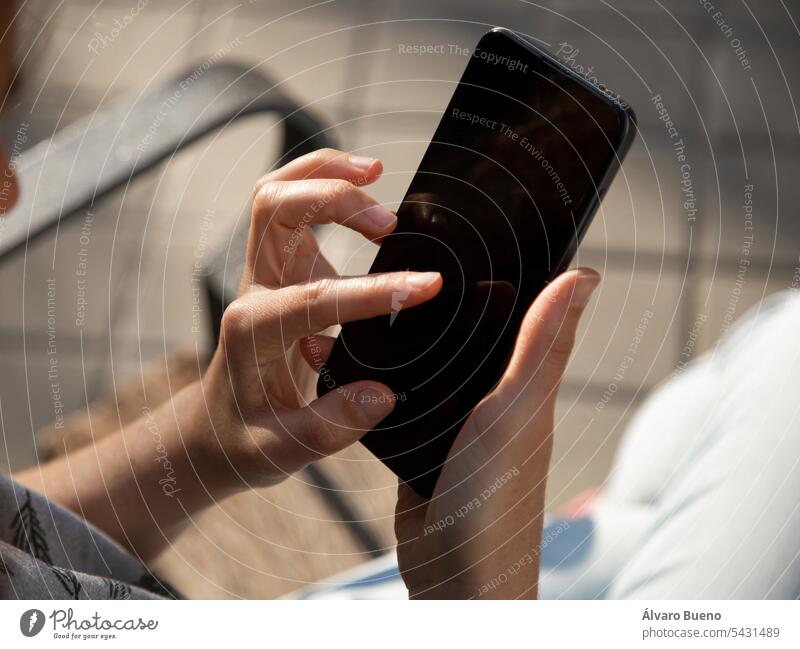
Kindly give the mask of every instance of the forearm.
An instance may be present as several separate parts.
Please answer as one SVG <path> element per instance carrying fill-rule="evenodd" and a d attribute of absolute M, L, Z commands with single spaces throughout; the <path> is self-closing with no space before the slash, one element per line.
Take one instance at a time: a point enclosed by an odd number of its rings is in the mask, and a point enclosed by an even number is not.
<path fill-rule="evenodd" d="M 57 460 L 16 473 L 16 480 L 75 512 L 144 559 L 152 558 L 168 544 L 192 514 L 232 491 L 232 481 L 226 472 L 209 470 L 209 455 L 214 445 L 214 427 L 204 408 L 200 382 L 186 388 L 165 404 L 153 411 L 145 410 L 142 417 L 115 434 Z"/>

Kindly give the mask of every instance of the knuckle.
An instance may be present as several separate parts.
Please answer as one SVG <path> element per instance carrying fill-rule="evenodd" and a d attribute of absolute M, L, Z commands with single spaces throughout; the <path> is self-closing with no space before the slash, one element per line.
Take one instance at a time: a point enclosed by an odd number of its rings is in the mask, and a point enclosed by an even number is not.
<path fill-rule="evenodd" d="M 403 308 L 411 292 L 403 284 L 399 284 L 392 277 L 368 275 L 348 279 L 353 291 L 358 294 L 360 303 L 366 308 L 389 312 L 393 307 Z"/>
<path fill-rule="evenodd" d="M 251 198 L 254 202 L 261 189 L 269 182 L 269 176 L 261 176 L 254 184 L 251 193 Z"/>
<path fill-rule="evenodd" d="M 319 173 L 322 168 L 329 164 L 337 158 L 345 155 L 341 152 L 329 147 L 325 147 L 311 152 L 300 158 L 301 169 L 304 169 L 303 177 L 308 177 Z"/>
<path fill-rule="evenodd" d="M 565 367 L 571 355 L 575 339 L 574 332 L 565 324 L 560 331 L 557 332 L 546 352 L 544 360 L 545 364 L 555 370 L 561 372 Z"/>
<path fill-rule="evenodd" d="M 311 312 L 323 305 L 327 297 L 333 288 L 333 283 L 331 279 L 327 278 L 324 278 L 311 282 L 306 285 L 305 298 L 308 309 Z"/>
<path fill-rule="evenodd" d="M 323 329 L 333 323 L 326 322 L 329 318 L 327 305 L 328 301 L 328 296 L 335 290 L 333 280 L 324 278 L 307 284 L 304 291 L 305 311 L 307 314 L 310 327 L 315 330 Z"/>
<path fill-rule="evenodd" d="M 227 307 L 223 313 L 221 325 L 221 332 L 226 341 L 234 340 L 240 337 L 252 328 L 253 314 L 251 307 L 241 298 L 234 301 Z"/>
<path fill-rule="evenodd" d="M 309 154 L 309 157 L 311 161 L 323 164 L 331 160 L 344 155 L 342 152 L 330 147 L 323 147 Z"/>
<path fill-rule="evenodd" d="M 257 185 L 254 189 L 253 204 L 253 214 L 254 218 L 264 219 L 270 215 L 280 203 L 283 185 L 279 182 L 270 180 Z"/>

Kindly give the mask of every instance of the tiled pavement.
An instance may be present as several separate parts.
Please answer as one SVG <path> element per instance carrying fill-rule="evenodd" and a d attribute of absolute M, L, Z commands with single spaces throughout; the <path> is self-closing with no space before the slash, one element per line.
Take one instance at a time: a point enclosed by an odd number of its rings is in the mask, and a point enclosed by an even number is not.
<path fill-rule="evenodd" d="M 579 253 L 578 262 L 599 268 L 605 279 L 586 316 L 562 394 L 550 500 L 555 504 L 604 479 L 626 420 L 649 391 L 675 369 L 694 328 L 699 330 L 698 351 L 711 348 L 732 315 L 738 316 L 765 294 L 790 286 L 800 251 L 798 121 L 793 99 L 797 90 L 798 12 L 779 1 L 715 1 L 720 16 L 709 15 L 698 2 L 642 0 L 372 2 L 339 0 L 304 4 L 287 0 L 252 2 L 160 0 L 133 16 L 134 0 L 73 0 L 47 21 L 48 4 L 37 3 L 48 33 L 7 118 L 3 131 L 11 142 L 20 120 L 31 120 L 30 141 L 43 138 L 78 116 L 227 47 L 231 59 L 251 61 L 282 80 L 293 95 L 329 121 L 342 147 L 382 157 L 387 171 L 373 193 L 388 204 L 398 202 L 465 62 L 464 53 L 487 27 L 498 23 L 528 34 L 550 49 L 571 52 L 570 60 L 624 96 L 637 109 L 641 134 Z M 142 362 L 192 344 L 190 266 L 201 236 L 202 216 L 212 207 L 216 216 L 210 237 L 220 239 L 247 203 L 252 183 L 275 153 L 276 141 L 267 135 L 270 118 L 255 118 L 197 144 L 97 208 L 93 224 L 89 263 L 90 298 L 82 341 L 72 321 L 74 281 L 60 282 L 56 308 L 61 396 L 68 411 L 109 392 L 118 381 L 136 375 Z M 33 431 L 54 418 L 47 348 L 47 280 L 73 277 L 79 245 L 81 218 L 62 224 L 58 238 L 47 237 L 0 265 L 0 392 L 3 432 L 11 464 L 22 465 L 33 460 Z M 371 252 L 339 231 L 325 240 L 331 256 L 353 271 L 368 267 Z M 739 260 L 748 235 L 742 206 L 744 185 L 754 185 L 753 240 L 749 266 L 742 283 L 736 283 Z M 405 44 L 445 44 L 448 54 L 419 57 L 401 53 Z M 659 94 L 680 135 L 670 140 L 651 99 Z M 619 371 L 643 318 L 646 325 L 629 368 Z M 616 393 L 601 413 L 595 405 L 612 383 Z M 684 140 L 687 166 L 681 169 L 673 143 Z M 750 70 L 735 56 L 737 43 L 745 50 Z M 695 196 L 688 205 L 681 181 Z"/>

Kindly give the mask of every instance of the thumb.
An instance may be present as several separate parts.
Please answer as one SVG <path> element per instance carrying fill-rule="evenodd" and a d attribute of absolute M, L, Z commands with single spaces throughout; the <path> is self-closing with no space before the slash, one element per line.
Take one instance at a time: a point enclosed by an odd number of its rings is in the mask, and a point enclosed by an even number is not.
<path fill-rule="evenodd" d="M 600 275 L 592 269 L 580 268 L 563 273 L 545 288 L 536 299 L 524 318 L 510 363 L 497 388 L 497 392 L 513 400 L 522 397 L 525 402 L 543 404 L 555 399 L 561 379 L 572 351 L 580 318 L 594 290 L 601 280 Z"/>
<path fill-rule="evenodd" d="M 285 426 L 295 441 L 301 448 L 294 454 L 301 465 L 307 464 L 340 451 L 357 441 L 376 426 L 393 410 L 395 403 L 394 393 L 386 386 L 373 381 L 363 381 L 342 386 L 313 401 L 306 407 L 293 412 L 284 419 Z"/>

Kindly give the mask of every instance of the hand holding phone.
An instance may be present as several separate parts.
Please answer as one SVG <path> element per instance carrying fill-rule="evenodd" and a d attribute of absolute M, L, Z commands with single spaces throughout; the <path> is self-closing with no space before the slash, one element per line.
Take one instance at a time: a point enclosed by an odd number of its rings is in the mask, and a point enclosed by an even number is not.
<path fill-rule="evenodd" d="M 554 412 L 558 389 L 571 349 L 579 319 L 600 277 L 588 268 L 564 272 L 542 291 L 524 317 L 509 364 L 495 389 L 475 407 L 456 437 L 440 473 L 432 500 L 420 496 L 404 483 L 399 486 L 395 526 L 399 567 L 411 598 L 461 599 L 466 598 L 537 598 L 538 555 L 530 550 L 541 547 L 545 487 L 552 449 Z"/>
<path fill-rule="evenodd" d="M 440 272 L 444 283 L 437 297 L 415 308 L 403 309 L 404 295 L 394 295 L 392 314 L 345 324 L 321 373 L 317 391 L 321 394 L 356 380 L 371 379 L 391 387 L 396 402 L 393 412 L 361 441 L 419 495 L 430 497 L 459 430 L 477 405 L 496 385 L 508 364 L 523 317 L 536 296 L 567 268 L 633 136 L 631 109 L 508 30 L 496 28 L 485 35 L 475 49 L 397 214 L 399 226 L 384 240 L 370 273 L 404 270 Z"/>

